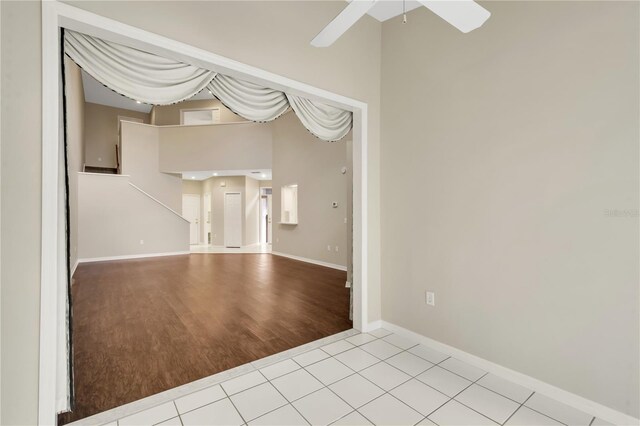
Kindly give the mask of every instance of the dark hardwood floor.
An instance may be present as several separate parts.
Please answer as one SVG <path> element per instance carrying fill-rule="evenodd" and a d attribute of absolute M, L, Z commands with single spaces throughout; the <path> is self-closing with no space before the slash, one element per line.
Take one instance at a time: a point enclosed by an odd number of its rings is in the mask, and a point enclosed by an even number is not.
<path fill-rule="evenodd" d="M 348 318 L 349 290 L 345 287 L 346 273 L 340 271 L 269 254 L 192 254 L 186 255 L 133 260 L 81 264 L 74 275 L 73 296 L 73 328 L 76 404 L 75 411 L 60 416 L 60 424 L 83 418 L 115 407 L 311 341 L 349 329 L 352 325 Z"/>

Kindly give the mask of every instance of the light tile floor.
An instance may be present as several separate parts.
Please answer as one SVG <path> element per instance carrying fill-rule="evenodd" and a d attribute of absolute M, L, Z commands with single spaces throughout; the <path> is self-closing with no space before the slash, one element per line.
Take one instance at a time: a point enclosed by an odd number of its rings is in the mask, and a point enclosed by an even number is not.
<path fill-rule="evenodd" d="M 473 366 L 380 328 L 369 334 L 358 334 L 274 363 L 248 373 L 119 420 L 118 425 L 282 425 L 434 425 L 579 425 L 606 424 L 593 416 L 481 370 Z"/>

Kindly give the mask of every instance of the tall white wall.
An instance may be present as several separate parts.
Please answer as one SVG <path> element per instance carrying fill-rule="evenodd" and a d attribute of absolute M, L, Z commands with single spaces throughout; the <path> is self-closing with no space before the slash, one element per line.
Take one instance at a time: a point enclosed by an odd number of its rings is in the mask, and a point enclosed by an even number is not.
<path fill-rule="evenodd" d="M 421 7 L 410 14 L 408 26 L 395 19 L 383 23 L 382 100 L 382 225 L 383 319 L 634 416 L 639 417 L 640 336 L 638 217 L 640 183 L 639 143 L 640 137 L 640 26 L 638 2 L 517 2 L 484 2 L 493 15 L 482 28 L 464 35 Z M 436 307 L 424 303 L 426 289 L 436 292 Z"/>
<path fill-rule="evenodd" d="M 155 126 L 129 122 L 123 122 L 121 126 L 122 160 L 122 174 L 130 175 L 133 183 L 176 211 L 181 211 L 182 205 L 182 177 L 161 172 L 160 163 L 160 129 Z"/>
<path fill-rule="evenodd" d="M 130 177 L 123 175 L 113 175 L 78 173 L 79 203 L 79 260 L 107 257 L 163 253 L 189 252 L 189 223 L 179 215 L 179 211 L 172 211 L 130 185 Z"/>
<path fill-rule="evenodd" d="M 247 123 L 245 124 L 226 124 L 218 125 L 158 127 L 161 147 L 159 169 L 165 172 L 189 171 L 226 170 L 271 169 L 272 165 L 272 123 Z"/>
<path fill-rule="evenodd" d="M 346 267 L 347 255 L 347 196 L 352 185 L 348 180 L 348 175 L 341 172 L 343 167 L 349 168 L 347 153 L 347 141 L 350 135 L 338 142 L 326 142 L 315 137 L 308 132 L 293 113 L 288 113 L 273 122 L 273 157 L 274 161 L 272 185 L 273 189 L 273 251 L 338 265 Z M 298 184 L 298 225 L 281 225 L 281 187 L 293 184 Z M 338 204 L 337 209 L 331 206 L 335 200 Z"/>

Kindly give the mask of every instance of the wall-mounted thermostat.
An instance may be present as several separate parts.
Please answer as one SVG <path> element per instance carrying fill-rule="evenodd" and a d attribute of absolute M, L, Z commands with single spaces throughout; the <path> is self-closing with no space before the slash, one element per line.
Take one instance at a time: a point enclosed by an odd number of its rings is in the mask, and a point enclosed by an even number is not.
<path fill-rule="evenodd" d="M 220 184 L 220 187 L 226 187 L 226 181 L 222 181 Z"/>
<path fill-rule="evenodd" d="M 332 203 L 332 207 L 335 208 L 339 207 L 338 206 L 338 202 L 334 201 Z"/>

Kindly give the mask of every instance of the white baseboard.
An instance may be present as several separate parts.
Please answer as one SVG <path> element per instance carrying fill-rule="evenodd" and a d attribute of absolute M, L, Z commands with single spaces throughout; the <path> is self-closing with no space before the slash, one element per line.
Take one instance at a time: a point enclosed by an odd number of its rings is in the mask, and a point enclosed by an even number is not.
<path fill-rule="evenodd" d="M 271 254 L 292 259 L 322 266 L 343 271 L 347 271 L 346 266 L 339 265 L 330 263 L 297 256 L 292 255 L 279 252 L 272 251 Z"/>
<path fill-rule="evenodd" d="M 72 278 L 75 272 L 80 261 L 80 259 L 76 259 L 76 261 L 73 266 L 72 266 L 70 275 L 71 277 Z"/>
<path fill-rule="evenodd" d="M 369 332 L 380 328 L 384 328 L 382 322 L 382 320 L 376 320 L 378 321 L 373 321 L 363 325 L 363 328 L 362 332 Z"/>
<path fill-rule="evenodd" d="M 178 252 L 152 253 L 131 255 L 111 256 L 104 257 L 88 258 L 78 259 L 78 263 L 98 262 L 105 261 L 120 260 L 133 259 L 144 258 L 159 257 L 190 254 L 190 251 L 182 251 Z"/>
<path fill-rule="evenodd" d="M 397 325 L 384 321 L 373 321 L 366 326 L 367 331 L 371 331 L 380 327 L 413 340 L 475 366 L 481 369 L 551 398 L 608 422 L 618 425 L 640 425 L 640 420 L 631 416 L 585 398 L 519 372 L 515 371 L 469 353 L 427 337 Z"/>

